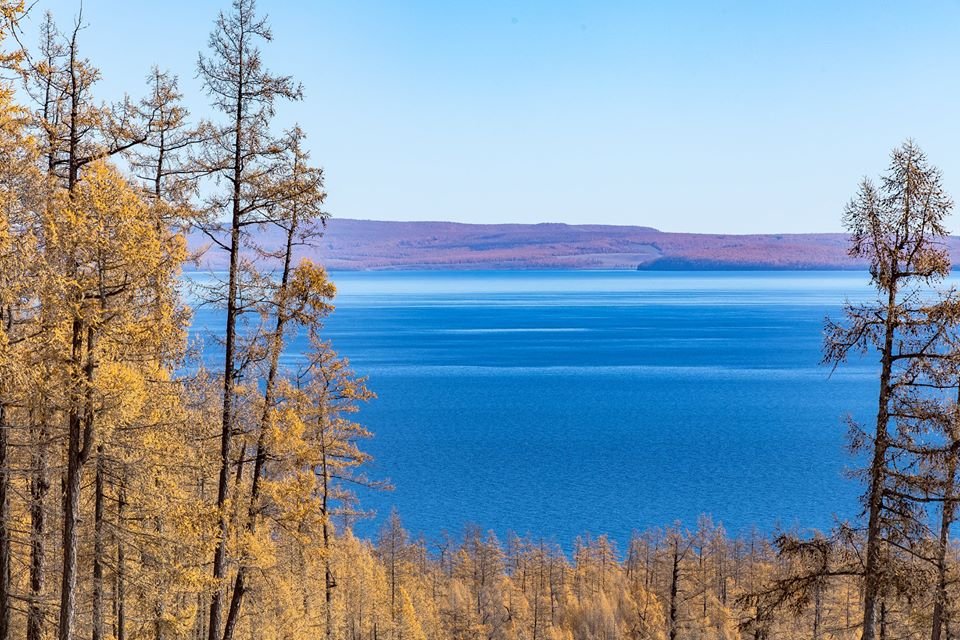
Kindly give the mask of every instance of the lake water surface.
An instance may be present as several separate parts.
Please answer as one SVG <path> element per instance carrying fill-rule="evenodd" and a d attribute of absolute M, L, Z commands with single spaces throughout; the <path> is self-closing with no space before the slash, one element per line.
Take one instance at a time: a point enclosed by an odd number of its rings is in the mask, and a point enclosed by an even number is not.
<path fill-rule="evenodd" d="M 325 333 L 379 396 L 359 416 L 377 436 L 364 447 L 376 457 L 368 474 L 392 481 L 395 491 L 362 496 L 362 505 L 378 511 L 378 518 L 358 525 L 362 533 L 373 532 L 393 506 L 411 531 L 433 536 L 474 523 L 503 535 L 510 530 L 569 544 L 580 533 L 606 533 L 623 543 L 633 530 L 681 521 L 693 527 L 699 514 L 709 514 L 732 531 L 796 526 L 822 528 L 857 514 L 860 486 L 843 472 L 856 464 L 844 450 L 845 414 L 867 421 L 875 410 L 876 364 L 872 359 L 850 364 L 833 374 L 819 363 L 824 316 L 838 315 L 844 299 L 869 299 L 873 293 L 861 272 L 345 272 L 333 274 L 340 293 Z M 217 312 L 203 308 L 196 313 L 194 330 L 199 336 L 216 326 Z M 286 361 L 294 363 L 303 340 L 294 342 Z"/>

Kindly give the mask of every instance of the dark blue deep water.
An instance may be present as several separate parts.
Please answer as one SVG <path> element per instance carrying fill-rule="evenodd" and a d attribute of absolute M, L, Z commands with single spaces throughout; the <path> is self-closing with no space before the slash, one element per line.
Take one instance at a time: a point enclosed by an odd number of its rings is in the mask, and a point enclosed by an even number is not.
<path fill-rule="evenodd" d="M 866 274 L 850 272 L 346 272 L 333 274 L 340 293 L 325 333 L 378 395 L 359 415 L 377 437 L 364 445 L 375 457 L 368 474 L 392 481 L 394 492 L 361 496 L 363 506 L 377 511 L 378 517 L 357 526 L 363 534 L 373 532 L 393 506 L 412 532 L 435 536 L 474 523 L 497 532 L 529 533 L 568 545 L 578 533 L 606 533 L 623 543 L 633 530 L 682 522 L 693 527 L 700 514 L 708 514 L 731 530 L 830 527 L 836 520 L 857 516 L 859 485 L 844 474 L 857 463 L 844 451 L 845 414 L 867 422 L 875 409 L 875 361 L 867 358 L 834 372 L 819 364 L 824 316 L 839 314 L 844 299 L 870 299 Z M 218 311 L 199 309 L 193 329 L 200 337 L 216 326 Z M 286 362 L 295 363 L 302 341 L 292 346 Z"/>

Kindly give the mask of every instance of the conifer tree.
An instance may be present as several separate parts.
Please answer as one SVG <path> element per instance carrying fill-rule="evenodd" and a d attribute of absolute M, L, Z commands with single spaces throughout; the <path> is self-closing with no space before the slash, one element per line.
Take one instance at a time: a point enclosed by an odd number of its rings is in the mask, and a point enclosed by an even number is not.
<path fill-rule="evenodd" d="M 224 192 L 209 199 L 207 206 L 211 222 L 204 229 L 215 244 L 229 254 L 229 267 L 222 302 L 226 310 L 221 437 L 221 455 L 216 506 L 221 510 L 219 538 L 213 560 L 212 574 L 216 584 L 210 598 L 208 640 L 221 640 L 221 622 L 227 564 L 228 515 L 226 511 L 232 462 L 232 435 L 235 429 L 235 386 L 242 372 L 239 366 L 237 324 L 238 316 L 246 310 L 241 294 L 242 262 L 240 248 L 249 242 L 249 227 L 268 222 L 271 208 L 277 203 L 276 174 L 282 170 L 283 148 L 272 136 L 269 129 L 276 100 L 301 98 L 301 88 L 289 77 L 272 75 L 263 65 L 258 43 L 272 40 L 272 35 L 265 18 L 257 17 L 254 0 L 234 0 L 231 13 L 219 15 L 209 41 L 209 55 L 200 55 L 198 69 L 213 106 L 227 118 L 227 123 L 216 128 L 204 150 L 201 169 L 224 184 Z M 225 226 L 217 221 L 224 215 L 228 221 Z"/>
<path fill-rule="evenodd" d="M 12 546 L 14 521 L 11 510 L 14 488 L 11 435 L 15 427 L 15 408 L 25 406 L 27 396 L 24 392 L 29 382 L 26 369 L 29 365 L 29 336 L 35 329 L 31 291 L 32 263 L 37 250 L 35 220 L 32 216 L 44 190 L 39 172 L 35 169 L 36 150 L 28 135 L 26 111 L 15 102 L 13 85 L 0 81 L 0 640 L 12 638 L 13 584 L 13 566 L 14 558 Z M 23 5 L 17 2 L 1 2 L 0 7 L 0 44 L 5 40 L 22 15 Z M 17 53 L 2 53 L 0 57 L 0 69 L 4 72 L 18 72 L 22 57 Z"/>
<path fill-rule="evenodd" d="M 283 248 L 278 252 L 282 265 L 273 298 L 263 312 L 274 319 L 273 330 L 265 335 L 267 370 L 264 376 L 262 406 L 257 427 L 249 502 L 244 527 L 252 534 L 259 514 L 263 476 L 269 452 L 268 439 L 275 411 L 280 358 L 291 330 L 306 328 L 311 335 L 318 335 L 323 318 L 333 309 L 329 302 L 336 292 L 323 270 L 306 261 L 293 268 L 294 252 L 297 246 L 309 241 L 317 232 L 316 227 L 326 218 L 320 208 L 324 198 L 322 172 L 309 166 L 307 153 L 302 148 L 303 132 L 297 128 L 288 133 L 288 165 L 277 177 L 276 196 L 279 215 L 275 214 L 275 222 L 283 231 Z M 244 595 L 247 566 L 241 562 L 234 581 L 233 591 L 224 629 L 224 640 L 232 639 Z"/>
<path fill-rule="evenodd" d="M 844 222 L 851 235 L 850 255 L 868 261 L 872 281 L 880 295 L 874 305 L 847 305 L 844 324 L 828 322 L 824 360 L 835 365 L 845 361 L 850 353 L 875 350 L 880 359 L 878 409 L 873 429 L 854 439 L 854 444 L 866 446 L 870 462 L 866 475 L 865 510 L 867 522 L 864 577 L 863 640 L 875 640 L 888 549 L 884 540 L 892 523 L 888 512 L 892 435 L 891 415 L 900 374 L 908 369 L 911 361 L 925 356 L 928 347 L 921 334 L 926 321 L 918 289 L 937 282 L 949 272 L 949 260 L 941 239 L 946 235 L 944 220 L 953 205 L 944 190 L 939 170 L 932 166 L 914 142 L 908 141 L 892 152 L 890 166 L 879 186 L 864 179 L 857 195 L 846 207 Z"/>

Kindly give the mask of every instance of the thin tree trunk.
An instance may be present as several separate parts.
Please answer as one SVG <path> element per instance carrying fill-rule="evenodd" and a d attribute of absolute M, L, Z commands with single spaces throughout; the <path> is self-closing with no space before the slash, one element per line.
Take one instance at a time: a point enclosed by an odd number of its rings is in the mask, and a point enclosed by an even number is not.
<path fill-rule="evenodd" d="M 153 634 L 154 640 L 164 640 L 164 621 L 165 607 L 162 578 L 159 573 L 155 585 L 157 588 L 157 593 L 153 608 Z M 154 529 L 159 539 L 163 537 L 163 523 L 162 518 L 156 516 L 155 520 Z M 122 498 L 121 507 L 126 507 L 126 491 L 125 486 L 121 485 Z M 200 494 L 200 499 L 204 501 L 205 497 L 204 485 L 201 481 Z M 199 636 L 195 636 L 196 640 L 203 640 L 205 635 L 201 634 Z M 118 549 L 118 553 L 123 551 L 122 540 Z M 197 610 L 201 612 L 205 609 L 201 606 Z M 197 626 L 203 625 L 199 622 Z"/>
<path fill-rule="evenodd" d="M 236 577 L 233 591 L 223 634 L 224 640 L 227 640 L 233 637 L 238 619 L 240 607 L 245 593 L 245 573 L 241 567 L 238 571 Z"/>
<path fill-rule="evenodd" d="M 93 379 L 93 329 L 87 329 L 87 362 L 83 365 L 82 355 L 84 331 L 83 321 L 74 317 L 72 331 L 72 356 L 71 365 L 78 371 L 84 365 L 88 386 L 86 408 L 81 398 L 79 386 L 74 379 L 68 418 L 67 473 L 64 483 L 64 495 L 61 586 L 58 636 L 59 640 L 73 640 L 76 601 L 77 531 L 81 485 L 83 466 L 90 451 L 93 422 L 89 394 L 93 392 L 89 384 Z M 70 113 L 67 156 L 67 191 L 72 196 L 79 179 L 78 149 L 80 140 L 79 121 L 80 89 L 77 76 L 77 36 L 79 29 L 79 22 L 71 39 L 69 50 L 69 91 Z"/>
<path fill-rule="evenodd" d="M 86 425 L 81 412 L 81 395 L 76 389 L 72 394 L 68 425 L 67 471 L 64 483 L 64 500 L 62 550 L 62 573 L 58 635 L 59 640 L 73 640 L 73 629 L 76 603 L 77 531 L 82 474 L 84 464 L 91 444 L 92 416 L 86 415 Z M 73 323 L 72 351 L 74 367 L 78 367 L 82 359 L 84 326 L 78 318 Z M 88 330 L 86 376 L 88 380 L 92 380 L 92 346 L 90 342 L 94 332 Z M 86 430 L 87 436 L 85 442 L 83 437 Z"/>
<path fill-rule="evenodd" d="M 102 444 L 97 447 L 97 456 L 95 474 L 94 540 L 93 563 L 92 623 L 92 640 L 102 640 L 104 636 L 104 586 L 103 569 L 105 548 L 104 536 L 104 449 Z"/>
<path fill-rule="evenodd" d="M 323 520 L 322 530 L 323 534 L 325 581 L 325 606 L 326 636 L 327 640 L 331 640 L 333 633 L 333 618 L 332 605 L 333 589 L 336 585 L 332 571 L 330 557 L 331 550 L 330 545 L 329 517 L 328 506 L 329 481 L 330 477 L 328 468 L 325 442 L 322 438 L 321 442 L 322 454 L 322 492 L 321 505 Z"/>
<path fill-rule="evenodd" d="M 879 615 L 879 640 L 887 640 L 887 609 L 885 600 L 880 600 Z"/>
<path fill-rule="evenodd" d="M 555 565 L 554 558 L 551 554 L 550 560 L 548 582 L 549 580 L 549 594 L 551 622 L 551 626 L 556 625 L 556 599 L 555 588 L 554 571 Z"/>
<path fill-rule="evenodd" d="M 121 534 L 117 539 L 116 594 L 115 592 L 116 606 L 116 640 L 126 640 L 126 574 L 125 549 L 122 536 L 124 512 L 126 505 L 126 485 L 121 481 L 118 498 L 117 517 L 118 528 Z"/>
<path fill-rule="evenodd" d="M 877 602 L 880 590 L 881 538 L 880 524 L 883 492 L 886 472 L 886 455 L 889 444 L 889 435 L 888 430 L 894 336 L 896 324 L 896 302 L 897 292 L 896 279 L 889 286 L 885 323 L 885 334 L 881 360 L 881 370 L 878 408 L 868 495 L 868 521 L 864 593 L 863 630 L 861 640 L 876 640 L 876 626 Z M 892 275 L 898 272 L 895 261 L 891 268 Z"/>
<path fill-rule="evenodd" d="M 45 611 L 42 603 L 46 586 L 46 541 L 47 531 L 45 514 L 46 498 L 50 485 L 47 453 L 48 441 L 50 437 L 46 415 L 41 410 L 40 427 L 35 430 L 34 448 L 32 458 L 32 473 L 30 481 L 30 597 L 27 616 L 27 640 L 42 640 L 45 634 Z M 43 83 L 44 95 L 42 122 L 48 125 L 46 157 L 47 161 L 47 174 L 49 178 L 56 178 L 55 166 L 57 145 L 54 125 L 60 125 L 60 108 L 55 108 L 52 75 L 47 75 Z M 49 17 L 44 26 L 46 61 L 49 70 L 53 70 L 55 66 L 51 53 L 52 24 Z"/>
<path fill-rule="evenodd" d="M 947 565 L 946 556 L 950 543 L 950 529 L 954 521 L 955 509 L 955 483 L 958 453 L 955 444 L 951 449 L 947 465 L 947 476 L 944 500 L 942 507 L 940 533 L 937 554 L 937 566 L 938 580 L 932 620 L 931 640 L 941 640 L 944 623 L 944 611 L 947 601 Z"/>
<path fill-rule="evenodd" d="M 78 447 L 74 444 L 81 429 L 76 418 L 71 417 L 67 475 L 64 485 L 65 490 L 64 497 L 62 573 L 58 640 L 72 640 L 75 609 L 77 547 L 77 516 L 79 509 L 79 499 L 81 475 Z"/>
<path fill-rule="evenodd" d="M 10 530 L 9 490 L 10 464 L 7 456 L 8 450 L 9 427 L 7 423 L 6 406 L 0 402 L 0 640 L 9 640 L 10 636 L 11 591 L 11 569 Z"/>
<path fill-rule="evenodd" d="M 0 640 L 9 640 L 11 631 L 10 627 L 11 617 L 11 560 L 10 480 L 11 472 L 11 464 L 8 457 L 10 425 L 7 418 L 7 405 L 0 401 Z M 9 337 L 12 326 L 12 312 L 8 306 L 5 313 L 0 309 L 0 322 L 3 322 L 6 333 Z"/>
<path fill-rule="evenodd" d="M 813 631 L 813 640 L 820 640 L 821 636 L 822 616 L 822 582 L 818 579 L 814 588 L 814 608 Z"/>
<path fill-rule="evenodd" d="M 336 585 L 333 574 L 329 554 L 328 525 L 325 521 L 323 527 L 325 554 L 324 562 L 325 576 L 325 635 L 328 640 L 333 639 L 333 590 Z"/>
<path fill-rule="evenodd" d="M 237 285 L 239 229 L 236 224 L 239 216 L 235 206 L 230 257 L 230 266 L 228 292 L 225 359 L 220 459 L 221 463 L 218 485 L 217 507 L 219 514 L 218 538 L 214 556 L 213 568 L 214 588 L 211 596 L 208 635 L 208 640 L 220 640 L 220 616 L 222 604 L 222 587 L 220 583 L 224 578 L 226 559 L 227 515 L 225 511 L 229 483 L 231 442 L 233 417 L 233 401 L 235 376 L 234 365 L 234 346 L 237 308 L 236 303 Z"/>
<path fill-rule="evenodd" d="M 244 104 L 243 83 L 239 82 L 234 123 L 234 162 L 232 170 L 232 182 L 233 186 L 230 249 L 225 340 L 222 425 L 221 436 L 221 467 L 219 476 L 217 506 L 220 514 L 219 533 L 213 564 L 214 591 L 211 596 L 208 636 L 208 640 L 220 640 L 220 630 L 223 589 L 221 583 L 225 575 L 227 532 L 227 515 L 224 510 L 228 492 L 231 442 L 233 424 L 233 401 L 235 381 L 235 336 L 238 311 L 237 306 L 241 212 L 243 108 Z M 241 71 L 245 68 L 242 53 L 237 65 Z"/>
<path fill-rule="evenodd" d="M 287 233 L 283 268 L 277 294 L 278 302 L 275 329 L 271 341 L 270 362 L 264 386 L 264 403 L 259 426 L 246 528 L 251 533 L 255 530 L 259 506 L 263 472 L 268 454 L 266 436 L 273 407 L 276 382 L 279 371 L 279 359 L 284 345 L 284 331 L 288 313 L 286 296 L 292 264 L 293 242 L 297 229 L 297 214 L 294 210 Z M 233 640 L 236 625 L 246 588 L 247 565 L 244 561 L 239 567 L 235 578 L 233 593 L 224 628 L 223 640 Z M 326 520 L 324 524 L 326 537 Z"/>
<path fill-rule="evenodd" d="M 679 543 L 675 541 L 673 547 L 669 607 L 669 617 L 668 621 L 669 627 L 669 636 L 670 640 L 676 640 L 678 632 L 677 625 L 677 600 L 679 585 Z"/>
<path fill-rule="evenodd" d="M 30 508 L 30 528 L 31 532 L 30 559 L 30 598 L 27 619 L 27 640 L 42 640 L 44 633 L 44 609 L 42 605 L 46 583 L 45 565 L 46 561 L 46 527 L 45 510 L 46 496 L 49 490 L 49 475 L 47 457 L 47 442 L 49 435 L 45 416 L 42 416 L 36 435 L 32 462 L 33 472 L 30 484 L 31 503 Z"/>
<path fill-rule="evenodd" d="M 534 595 L 533 630 L 533 636 L 532 640 L 537 640 L 540 624 L 540 602 L 543 589 L 543 570 L 544 560 L 543 547 L 541 543 L 538 556 L 538 580 Z"/>

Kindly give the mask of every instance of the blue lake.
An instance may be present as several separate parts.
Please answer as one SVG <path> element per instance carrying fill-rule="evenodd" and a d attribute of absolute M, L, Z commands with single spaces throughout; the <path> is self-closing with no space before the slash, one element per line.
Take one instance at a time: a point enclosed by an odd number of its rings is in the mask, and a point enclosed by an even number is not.
<path fill-rule="evenodd" d="M 377 436 L 364 447 L 376 457 L 368 474 L 393 482 L 393 492 L 362 495 L 362 506 L 378 511 L 377 518 L 356 525 L 362 534 L 374 532 L 390 509 L 396 506 L 409 530 L 432 537 L 474 523 L 503 535 L 510 530 L 569 544 L 580 533 L 606 534 L 623 543 L 633 530 L 682 522 L 693 528 L 700 514 L 708 514 L 734 532 L 794 527 L 821 528 L 857 515 L 860 486 L 844 473 L 857 465 L 844 449 L 845 415 L 867 422 L 875 411 L 876 364 L 872 358 L 847 365 L 833 374 L 819 363 L 824 316 L 838 316 L 844 299 L 870 299 L 874 294 L 861 272 L 343 272 L 332 275 L 340 293 L 325 333 L 378 395 L 359 415 Z M 196 336 L 218 327 L 219 311 L 200 309 L 194 318 Z M 294 365 L 303 340 L 294 342 L 285 362 Z"/>

